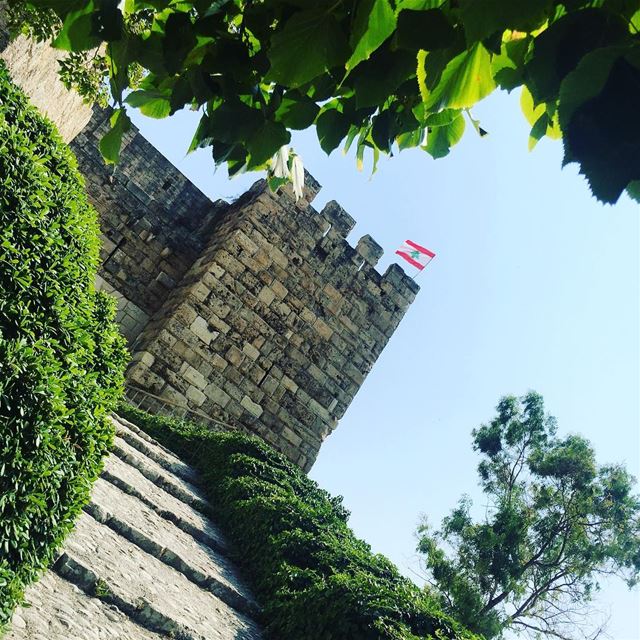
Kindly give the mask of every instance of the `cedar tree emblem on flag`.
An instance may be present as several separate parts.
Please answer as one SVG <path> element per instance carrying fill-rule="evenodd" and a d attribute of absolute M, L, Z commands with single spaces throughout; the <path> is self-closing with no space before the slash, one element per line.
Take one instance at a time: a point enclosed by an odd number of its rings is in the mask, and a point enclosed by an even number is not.
<path fill-rule="evenodd" d="M 400 256 L 421 271 L 435 256 L 435 253 L 417 244 L 410 240 L 406 240 L 400 248 L 395 253 Z"/>

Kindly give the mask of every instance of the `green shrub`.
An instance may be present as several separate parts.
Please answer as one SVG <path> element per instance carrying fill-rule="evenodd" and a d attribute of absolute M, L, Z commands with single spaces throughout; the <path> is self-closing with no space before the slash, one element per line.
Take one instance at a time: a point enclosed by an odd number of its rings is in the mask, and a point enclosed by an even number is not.
<path fill-rule="evenodd" d="M 8 621 L 25 588 L 52 561 L 54 554 L 86 500 L 112 438 L 112 429 L 106 417 L 120 396 L 127 353 L 113 320 L 113 301 L 92 289 L 98 262 L 99 232 L 96 215 L 87 202 L 74 157 L 50 123 L 31 107 L 23 94 L 10 82 L 5 67 L 0 65 L 0 628 Z"/>
<path fill-rule="evenodd" d="M 443 613 L 427 593 L 399 574 L 395 566 L 383 556 L 373 554 L 366 543 L 356 538 L 347 525 L 348 513 L 341 504 L 341 499 L 332 497 L 287 460 L 260 439 L 238 433 L 221 433 L 181 421 L 151 415 L 122 404 L 118 410 L 121 415 L 137 425 L 199 470 L 206 491 L 216 512 L 216 517 L 234 546 L 236 556 L 248 577 L 264 610 L 264 621 L 269 635 L 280 640 L 400 640 L 430 638 L 463 640 L 476 637 Z"/>

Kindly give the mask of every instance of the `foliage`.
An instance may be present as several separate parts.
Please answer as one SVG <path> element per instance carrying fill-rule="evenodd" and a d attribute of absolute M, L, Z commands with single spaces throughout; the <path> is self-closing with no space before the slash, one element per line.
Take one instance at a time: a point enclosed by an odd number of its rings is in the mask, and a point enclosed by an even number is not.
<path fill-rule="evenodd" d="M 419 529 L 419 551 L 424 553 L 432 584 L 439 593 L 446 610 L 487 638 L 500 637 L 504 629 L 560 638 L 594 637 L 592 611 L 587 607 L 600 575 L 619 574 L 632 586 L 640 575 L 640 499 L 632 493 L 634 480 L 622 466 L 598 466 L 589 442 L 578 435 L 557 438 L 555 419 L 545 415 L 542 396 L 531 392 L 520 400 L 510 396 L 500 400 L 495 419 L 473 432 L 474 448 L 484 456 L 478 468 L 481 486 L 489 501 L 485 518 L 477 523 L 471 519 L 469 498 L 464 498 L 443 522 L 441 530 L 434 534 L 426 524 Z M 445 542 L 453 553 L 445 554 L 439 542 Z"/>
<path fill-rule="evenodd" d="M 359 167 L 367 149 L 373 154 L 374 169 L 380 154 L 419 146 L 436 158 L 444 156 L 463 134 L 466 118 L 482 136 L 485 132 L 467 111 L 499 86 L 509 91 L 522 86 L 524 108 L 531 125 L 530 147 L 543 136 L 564 137 L 565 163 L 577 162 L 598 199 L 613 204 L 626 188 L 632 196 L 640 189 L 640 122 L 636 116 L 640 105 L 640 11 L 636 0 L 125 0 L 120 11 L 115 0 L 10 0 L 15 11 L 31 11 L 36 22 L 40 12 L 55 12 L 62 24 L 54 44 L 63 49 L 82 53 L 106 43 L 106 67 L 112 96 L 119 111 L 133 106 L 152 117 L 165 117 L 185 107 L 203 112 L 190 149 L 210 146 L 216 163 L 227 163 L 230 173 L 261 168 L 277 149 L 290 141 L 290 131 L 315 126 L 321 146 L 328 154 L 346 138 L 346 149 L 355 143 Z M 128 95 L 133 67 L 145 69 L 146 77 L 135 92 Z M 115 162 L 118 151 L 107 145 L 106 160 Z"/>
<path fill-rule="evenodd" d="M 120 394 L 126 351 L 112 319 L 114 301 L 92 290 L 98 259 L 98 218 L 88 204 L 74 158 L 49 121 L 44 120 L 10 81 L 3 65 L 0 69 L 0 627 L 8 621 L 25 588 L 54 557 L 54 553 L 87 500 L 91 483 L 96 478 L 113 434 L 107 416 Z"/>
<path fill-rule="evenodd" d="M 368 545 L 355 537 L 347 525 L 348 514 L 338 498 L 333 498 L 262 440 L 239 433 L 221 433 L 180 421 L 150 415 L 122 404 L 117 412 L 136 424 L 199 470 L 219 522 L 235 546 L 239 562 L 247 573 L 263 609 L 269 637 L 294 640 L 365 640 L 471 639 L 475 637 L 442 612 L 432 599 L 400 574 L 385 557 L 372 554 Z"/>

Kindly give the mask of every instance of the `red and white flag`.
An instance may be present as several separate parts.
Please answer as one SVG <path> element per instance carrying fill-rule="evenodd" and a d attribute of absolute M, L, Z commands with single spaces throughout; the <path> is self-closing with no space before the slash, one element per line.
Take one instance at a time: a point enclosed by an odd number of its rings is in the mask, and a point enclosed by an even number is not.
<path fill-rule="evenodd" d="M 410 240 L 406 240 L 400 248 L 395 253 L 400 256 L 419 270 L 421 270 L 435 257 L 435 253 Z"/>

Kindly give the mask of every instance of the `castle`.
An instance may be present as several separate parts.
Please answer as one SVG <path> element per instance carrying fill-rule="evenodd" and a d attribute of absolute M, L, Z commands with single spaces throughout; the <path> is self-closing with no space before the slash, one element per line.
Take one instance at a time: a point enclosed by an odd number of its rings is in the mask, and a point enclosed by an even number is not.
<path fill-rule="evenodd" d="M 108 126 L 109 110 L 93 110 L 63 87 L 56 74 L 59 52 L 21 37 L 10 43 L 3 27 L 3 6 L 0 0 L 0 56 L 32 102 L 52 119 L 77 156 L 90 200 L 99 214 L 102 229 L 101 266 L 95 287 L 113 293 L 118 303 L 117 318 L 131 351 L 126 390 L 129 400 L 151 411 L 187 415 L 216 427 L 240 428 L 263 437 L 306 471 L 311 467 L 323 440 L 334 429 L 419 289 L 396 264 L 381 275 L 375 268 L 383 249 L 366 235 L 353 247 L 345 240 L 356 222 L 334 201 L 318 212 L 310 205 L 320 186 L 307 174 L 304 199 L 296 203 L 288 187 L 273 193 L 261 180 L 235 202 L 211 201 L 133 128 L 125 137 L 120 164 L 107 168 L 99 154 L 98 142 Z M 234 551 L 215 520 L 198 472 L 125 419 L 113 414 L 114 442 L 90 497 L 49 571 L 26 589 L 27 606 L 16 608 L 6 640 L 92 638 L 260 640 L 266 636 L 260 609 L 235 562 L 243 550 Z"/>
<path fill-rule="evenodd" d="M 375 268 L 383 249 L 367 234 L 353 248 L 346 240 L 356 221 L 334 201 L 318 212 L 310 204 L 321 186 L 307 173 L 304 198 L 296 203 L 288 187 L 273 193 L 261 180 L 235 202 L 211 201 L 142 136 L 134 126 L 125 136 L 119 165 L 114 169 L 105 165 L 98 150 L 98 141 L 108 129 L 109 110 L 91 110 L 59 85 L 54 72 L 57 52 L 45 46 L 15 41 L 3 53 L 15 80 L 30 94 L 34 103 L 65 127 L 60 130 L 70 143 L 85 179 L 89 198 L 100 216 L 103 237 L 98 287 L 114 294 L 118 301 L 118 321 L 129 343 L 132 359 L 127 374 L 129 395 L 140 389 L 138 404 L 157 411 L 165 402 L 220 422 L 232 424 L 264 438 L 306 471 L 311 467 L 325 438 L 333 431 L 420 288 L 394 263 L 381 275 Z"/>

